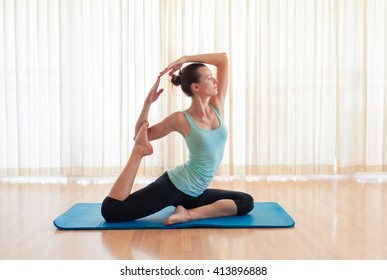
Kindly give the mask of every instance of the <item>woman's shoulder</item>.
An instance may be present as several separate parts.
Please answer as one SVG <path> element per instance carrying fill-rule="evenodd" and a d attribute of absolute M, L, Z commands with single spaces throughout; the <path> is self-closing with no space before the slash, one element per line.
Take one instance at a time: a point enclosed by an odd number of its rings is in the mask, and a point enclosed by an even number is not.
<path fill-rule="evenodd" d="M 170 119 L 171 118 L 175 121 L 177 122 L 182 121 L 185 119 L 184 112 L 182 111 L 177 111 L 173 113 L 170 115 Z"/>
<path fill-rule="evenodd" d="M 178 111 L 173 113 L 169 116 L 169 117 L 174 124 L 175 128 L 175 130 L 181 134 L 185 137 L 189 134 L 190 128 L 190 126 L 186 117 L 183 111 Z"/>

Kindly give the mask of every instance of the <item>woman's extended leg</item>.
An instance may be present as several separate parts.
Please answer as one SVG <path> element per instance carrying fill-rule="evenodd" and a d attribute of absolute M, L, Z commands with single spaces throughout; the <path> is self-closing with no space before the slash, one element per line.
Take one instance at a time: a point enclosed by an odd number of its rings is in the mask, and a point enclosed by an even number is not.
<path fill-rule="evenodd" d="M 176 188 L 170 180 L 166 171 L 165 173 L 158 178 L 156 180 L 145 187 L 131 193 L 123 202 L 109 197 L 105 198 L 102 204 L 101 213 L 107 222 L 122 222 L 136 220 L 155 213 L 168 206 L 176 206 L 184 202 L 187 202 L 193 198 L 183 193 Z"/>
<path fill-rule="evenodd" d="M 148 122 L 143 122 L 136 136 L 134 146 L 129 159 L 125 167 L 115 182 L 108 196 L 117 200 L 122 201 L 126 199 L 131 193 L 132 187 L 141 161 L 144 156 L 149 155 L 153 153 L 153 149 L 150 143 L 149 143 L 147 134 Z"/>

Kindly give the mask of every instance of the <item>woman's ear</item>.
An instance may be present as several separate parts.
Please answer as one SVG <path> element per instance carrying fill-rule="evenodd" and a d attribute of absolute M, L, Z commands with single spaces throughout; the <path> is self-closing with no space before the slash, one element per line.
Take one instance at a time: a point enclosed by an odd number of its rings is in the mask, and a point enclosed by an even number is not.
<path fill-rule="evenodd" d="M 196 83 L 192 83 L 191 86 L 191 91 L 194 92 L 198 92 L 199 90 L 199 85 Z"/>

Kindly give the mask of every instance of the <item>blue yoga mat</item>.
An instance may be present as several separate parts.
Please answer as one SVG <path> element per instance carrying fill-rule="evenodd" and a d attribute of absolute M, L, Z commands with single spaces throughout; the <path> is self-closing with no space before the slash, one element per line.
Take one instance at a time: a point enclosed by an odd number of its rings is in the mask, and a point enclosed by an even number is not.
<path fill-rule="evenodd" d="M 164 219 L 173 213 L 174 207 L 167 207 L 160 211 L 144 218 L 129 222 L 107 223 L 101 215 L 101 203 L 82 203 L 76 204 L 64 213 L 54 220 L 54 225 L 58 228 L 64 230 L 100 230 L 123 229 L 168 229 L 183 228 L 202 227 L 225 228 L 285 228 L 294 226 L 295 222 L 279 204 L 275 202 L 255 202 L 253 210 L 248 215 L 205 219 L 167 226 L 163 224 Z"/>

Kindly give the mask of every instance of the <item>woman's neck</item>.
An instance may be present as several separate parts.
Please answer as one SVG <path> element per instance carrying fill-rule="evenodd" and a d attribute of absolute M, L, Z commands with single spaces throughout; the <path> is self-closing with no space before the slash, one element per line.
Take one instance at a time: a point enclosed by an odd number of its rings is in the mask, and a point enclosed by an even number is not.
<path fill-rule="evenodd" d="M 211 109 L 209 105 L 209 99 L 208 97 L 204 98 L 197 97 L 193 97 L 192 100 L 190 108 L 188 109 L 190 114 L 195 116 L 199 118 L 205 119 L 209 117 L 211 114 Z"/>

